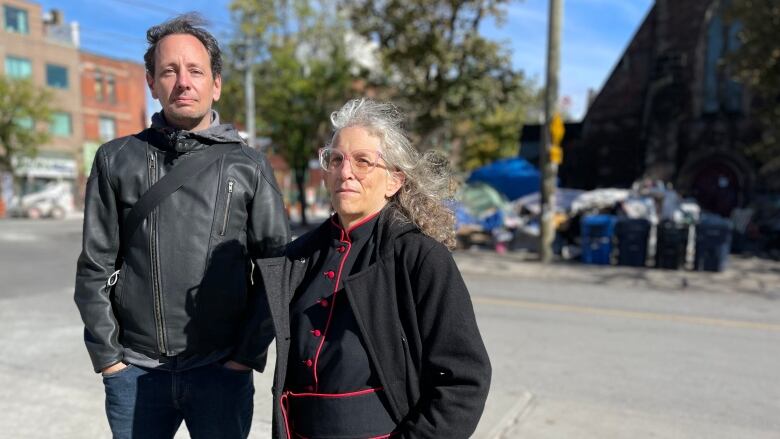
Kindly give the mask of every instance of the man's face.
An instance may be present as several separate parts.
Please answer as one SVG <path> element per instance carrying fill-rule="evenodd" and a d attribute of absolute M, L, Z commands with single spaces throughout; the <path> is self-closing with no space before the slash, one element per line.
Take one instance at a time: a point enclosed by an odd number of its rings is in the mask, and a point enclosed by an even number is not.
<path fill-rule="evenodd" d="M 153 75 L 147 74 L 147 80 L 152 96 L 160 102 L 167 122 L 174 127 L 198 132 L 209 127 L 211 120 L 211 107 L 213 102 L 219 100 L 221 89 L 221 76 L 213 77 L 211 70 L 210 57 L 204 45 L 194 36 L 187 34 L 172 34 L 160 40 L 155 52 L 155 71 Z"/>

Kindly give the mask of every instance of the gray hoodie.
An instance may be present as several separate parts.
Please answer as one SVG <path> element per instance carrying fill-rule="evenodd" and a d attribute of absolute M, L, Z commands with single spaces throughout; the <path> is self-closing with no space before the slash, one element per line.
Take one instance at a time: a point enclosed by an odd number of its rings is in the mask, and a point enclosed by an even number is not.
<path fill-rule="evenodd" d="M 219 116 L 216 110 L 211 109 L 211 123 L 208 129 L 197 131 L 190 131 L 178 129 L 173 127 L 168 124 L 162 111 L 153 115 L 151 128 L 159 131 L 165 134 L 172 142 L 178 152 L 185 152 L 199 148 L 197 144 L 205 143 L 205 145 L 217 143 L 236 143 L 245 144 L 244 139 L 240 137 L 238 131 L 230 124 L 221 124 Z M 181 139 L 191 139 L 199 141 L 197 142 L 188 142 L 181 144 L 175 141 Z"/>

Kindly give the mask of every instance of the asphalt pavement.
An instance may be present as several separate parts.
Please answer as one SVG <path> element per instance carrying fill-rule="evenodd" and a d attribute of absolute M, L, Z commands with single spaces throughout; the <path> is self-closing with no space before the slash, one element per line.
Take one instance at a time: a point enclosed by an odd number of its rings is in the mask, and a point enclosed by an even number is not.
<path fill-rule="evenodd" d="M 732 258 L 728 271 L 717 273 L 589 266 L 567 263 L 541 265 L 529 254 L 511 252 L 502 256 L 487 250 L 466 250 L 453 254 L 469 287 L 494 370 L 490 396 L 475 438 L 599 438 L 780 438 L 780 312 L 780 263 L 750 258 Z M 0 438 L 110 438 L 104 412 L 101 378 L 92 372 L 82 341 L 82 326 L 71 298 L 74 272 L 80 244 L 81 222 L 77 219 L 65 221 L 0 220 L 0 382 Z M 251 439 L 270 437 L 270 373 L 255 374 L 255 414 Z M 176 438 L 188 437 L 184 427 Z"/>

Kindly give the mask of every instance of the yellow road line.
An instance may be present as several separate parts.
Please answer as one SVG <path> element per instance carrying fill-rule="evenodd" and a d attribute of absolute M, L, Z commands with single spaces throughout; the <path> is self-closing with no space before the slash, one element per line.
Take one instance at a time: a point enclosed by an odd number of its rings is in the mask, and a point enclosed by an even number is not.
<path fill-rule="evenodd" d="M 635 311 L 584 306 L 538 302 L 514 299 L 479 296 L 472 296 L 473 302 L 479 304 L 497 305 L 548 311 L 556 311 L 580 314 L 597 315 L 659 321 L 668 321 L 708 326 L 762 330 L 776 332 L 780 332 L 780 324 L 765 323 L 694 316 Z"/>

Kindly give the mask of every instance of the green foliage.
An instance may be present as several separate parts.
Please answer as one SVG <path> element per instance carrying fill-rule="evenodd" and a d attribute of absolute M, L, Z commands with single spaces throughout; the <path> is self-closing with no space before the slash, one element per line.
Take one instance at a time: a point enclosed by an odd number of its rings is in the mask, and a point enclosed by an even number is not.
<path fill-rule="evenodd" d="M 509 53 L 503 46 L 480 35 L 480 26 L 487 18 L 502 24 L 506 0 L 343 0 L 344 8 L 348 13 L 355 31 L 379 45 L 383 71 L 381 75 L 373 75 L 372 80 L 383 96 L 390 99 L 406 109 L 412 119 L 410 130 L 418 147 L 423 150 L 431 148 L 445 148 L 462 157 L 461 166 L 468 169 L 485 162 L 516 153 L 518 136 L 532 86 L 519 71 L 513 70 Z"/>
<path fill-rule="evenodd" d="M 36 129 L 40 123 L 48 122 L 52 111 L 49 105 L 52 99 L 51 94 L 45 90 L 36 88 L 29 80 L 17 80 L 0 75 L 0 171 L 13 172 L 13 158 L 31 157 L 36 155 L 38 146 L 48 141 L 48 133 L 41 129 Z"/>
<path fill-rule="evenodd" d="M 461 166 L 464 170 L 469 171 L 492 162 L 500 158 L 512 157 L 517 155 L 519 139 L 519 127 L 524 119 L 525 108 L 531 97 L 523 95 L 516 96 L 509 103 L 497 106 L 490 112 L 472 120 L 463 120 L 456 126 L 455 135 L 461 143 Z"/>
<path fill-rule="evenodd" d="M 770 175 L 780 176 L 780 126 L 777 122 L 780 118 L 780 39 L 777 34 L 780 27 L 780 4 L 775 0 L 732 0 L 728 15 L 730 19 L 739 22 L 741 27 L 738 37 L 741 44 L 739 48 L 728 61 L 729 66 L 739 79 L 749 86 L 759 101 L 758 115 L 763 125 L 764 131 L 761 141 L 747 148 L 746 153 L 761 164 L 760 173 L 766 177 Z"/>
<path fill-rule="evenodd" d="M 251 38 L 256 56 L 255 71 L 258 133 L 271 139 L 276 150 L 289 162 L 302 186 L 306 165 L 329 135 L 328 114 L 353 95 L 360 84 L 367 84 L 366 92 L 378 99 L 392 100 L 410 116 L 409 130 L 418 149 L 438 148 L 448 150 L 455 163 L 467 170 L 517 153 L 519 132 L 528 109 L 540 96 L 533 84 L 512 67 L 510 54 L 503 44 L 486 39 L 479 32 L 486 19 L 502 23 L 507 0 L 339 0 L 338 14 L 334 13 L 334 0 L 234 0 L 231 7 L 242 34 Z M 220 110 L 230 120 L 241 120 L 243 112 L 243 67 L 235 63 L 226 73 Z M 348 55 L 345 39 L 352 32 L 365 39 L 362 43 L 351 40 L 350 45 L 377 45 L 375 68 L 358 68 Z M 237 40 L 231 52 L 235 60 L 243 60 L 245 46 Z"/>
<path fill-rule="evenodd" d="M 346 26 L 329 9 L 306 0 L 285 1 L 281 0 L 235 0 L 231 7 L 244 32 L 251 40 L 258 60 L 254 63 L 258 135 L 270 138 L 275 151 L 284 157 L 294 172 L 303 213 L 305 210 L 304 184 L 309 161 L 316 157 L 316 150 L 327 141 L 330 132 L 329 115 L 351 96 L 354 77 L 351 63 L 347 55 L 345 44 Z M 225 89 L 227 107 L 237 112 L 243 108 L 243 74 L 236 74 L 241 69 L 234 66 L 233 72 L 226 76 Z M 238 45 L 233 48 L 237 59 L 243 59 L 242 46 Z"/>

